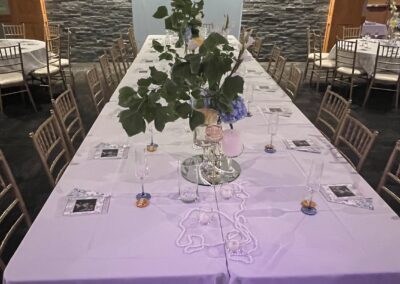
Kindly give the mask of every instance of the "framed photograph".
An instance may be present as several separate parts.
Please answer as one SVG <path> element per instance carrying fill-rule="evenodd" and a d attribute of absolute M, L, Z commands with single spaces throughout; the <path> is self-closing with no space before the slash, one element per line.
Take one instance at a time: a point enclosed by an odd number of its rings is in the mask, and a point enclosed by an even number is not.
<path fill-rule="evenodd" d="M 105 196 L 89 196 L 85 197 L 73 197 L 68 199 L 64 212 L 64 215 L 68 216 L 73 215 L 81 215 L 100 214 L 108 208 L 109 197 Z"/>
<path fill-rule="evenodd" d="M 308 147 L 312 145 L 306 140 L 294 140 L 292 141 L 295 146 L 298 147 Z"/>
<path fill-rule="evenodd" d="M 325 185 L 321 187 L 321 192 L 325 197 L 328 201 L 348 200 L 362 198 L 362 195 L 358 193 L 358 192 L 354 190 L 351 184 L 337 184 L 335 185 Z"/>
<path fill-rule="evenodd" d="M 125 145 L 119 145 L 111 144 L 101 143 L 95 147 L 94 152 L 94 154 L 92 151 L 91 158 L 96 159 L 126 159 L 128 156 L 129 150 L 129 146 Z"/>

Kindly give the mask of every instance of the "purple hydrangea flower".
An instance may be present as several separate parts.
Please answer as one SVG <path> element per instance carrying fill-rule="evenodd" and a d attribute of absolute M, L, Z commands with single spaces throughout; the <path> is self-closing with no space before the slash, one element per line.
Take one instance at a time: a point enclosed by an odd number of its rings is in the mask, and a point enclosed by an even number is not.
<path fill-rule="evenodd" d="M 184 37 L 185 43 L 188 43 L 192 38 L 192 31 L 190 27 L 187 27 L 185 30 Z"/>
<path fill-rule="evenodd" d="M 238 96 L 237 100 L 232 101 L 232 108 L 233 108 L 232 112 L 225 112 L 219 111 L 220 117 L 223 122 L 231 124 L 236 122 L 247 116 L 247 110 L 246 106 L 242 97 Z"/>

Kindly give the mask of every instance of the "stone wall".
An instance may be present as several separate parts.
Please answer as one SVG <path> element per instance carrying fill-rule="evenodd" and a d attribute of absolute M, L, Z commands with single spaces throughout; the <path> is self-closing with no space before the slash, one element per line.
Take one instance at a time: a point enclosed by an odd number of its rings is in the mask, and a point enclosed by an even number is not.
<path fill-rule="evenodd" d="M 329 7 L 329 0 L 244 0 L 242 24 L 252 28 L 257 32 L 257 35 L 263 38 L 263 46 L 260 58 L 265 58 L 269 53 L 272 47 L 275 43 L 281 47 L 289 61 L 304 61 L 307 48 L 306 35 L 306 30 L 307 26 L 318 27 L 324 27 Z"/>
<path fill-rule="evenodd" d="M 97 58 L 119 35 L 121 30 L 126 31 L 127 27 L 132 24 L 132 15 L 131 0 L 46 0 L 48 17 L 50 22 L 60 23 L 65 27 L 71 27 L 73 31 L 73 61 L 84 62 L 94 62 Z M 314 27 L 319 26 L 326 21 L 329 0 L 244 0 L 242 24 L 254 28 L 259 36 L 264 38 L 261 57 L 265 59 L 274 43 L 282 47 L 289 61 L 303 61 L 306 53 L 306 28 L 309 24 Z"/>
<path fill-rule="evenodd" d="M 132 25 L 132 7 L 131 0 L 46 0 L 47 15 L 50 23 L 59 23 L 64 27 L 71 27 L 73 34 L 73 41 L 72 57 L 75 62 L 92 62 L 96 61 L 98 56 L 102 54 L 104 49 L 109 47 L 114 40 L 119 37 L 121 29 L 126 32 L 129 25 Z"/>

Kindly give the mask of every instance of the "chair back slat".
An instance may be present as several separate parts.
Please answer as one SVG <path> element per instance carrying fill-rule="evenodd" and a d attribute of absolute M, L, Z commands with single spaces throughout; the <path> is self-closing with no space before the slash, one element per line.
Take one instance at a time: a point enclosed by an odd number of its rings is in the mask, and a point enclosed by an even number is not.
<path fill-rule="evenodd" d="M 25 76 L 23 62 L 21 49 L 20 44 L 17 45 L 4 47 L 0 47 L 0 74 L 17 73 L 22 73 L 23 76 Z"/>
<path fill-rule="evenodd" d="M 37 151 L 50 182 L 52 186 L 55 186 L 71 159 L 71 155 L 68 148 L 53 111 L 51 111 L 51 116 L 39 126 L 35 133 L 30 133 L 30 136 Z"/>
<path fill-rule="evenodd" d="M 349 39 L 360 38 L 361 36 L 361 27 L 355 27 L 347 26 L 343 26 L 343 28 L 342 33 L 343 31 L 342 39 L 345 40 Z"/>
<path fill-rule="evenodd" d="M 276 63 L 281 53 L 281 49 L 275 45 L 274 45 L 271 52 L 268 65 L 267 68 L 267 72 L 271 74 L 275 73 L 276 67 Z"/>
<path fill-rule="evenodd" d="M 400 48 L 396 46 L 381 45 L 379 42 L 376 58 L 375 65 L 375 69 L 373 74 L 380 73 L 396 74 L 396 75 L 400 74 Z"/>
<path fill-rule="evenodd" d="M 136 40 L 133 27 L 132 26 L 128 28 L 128 32 L 127 35 L 129 40 L 131 51 L 134 59 L 136 57 L 138 53 L 138 49 Z"/>
<path fill-rule="evenodd" d="M 98 74 L 96 67 L 94 65 L 94 67 L 87 71 L 86 74 L 87 81 L 89 86 L 90 90 L 91 97 L 97 111 L 97 113 L 101 113 L 100 112 L 103 107 L 105 103 L 105 95 Z"/>
<path fill-rule="evenodd" d="M 275 71 L 272 75 L 272 78 L 279 84 L 282 78 L 283 73 L 285 69 L 286 59 L 285 57 L 281 56 L 279 56 L 277 60 L 276 65 Z"/>
<path fill-rule="evenodd" d="M 23 199 L 10 168 L 1 149 L 0 151 L 0 202 L 2 210 L 0 212 L 0 226 L 4 231 L 4 235 L 0 241 L 0 271 L 4 271 L 6 264 L 2 255 L 7 246 L 8 242 L 21 224 L 24 223 L 28 229 L 32 223 Z"/>
<path fill-rule="evenodd" d="M 121 81 L 125 73 L 123 67 L 121 67 L 122 58 L 118 48 L 116 45 L 113 45 L 112 47 L 108 49 L 109 54 L 113 65 L 115 74 L 116 74 L 118 82 L 119 81 Z"/>
<path fill-rule="evenodd" d="M 103 76 L 107 86 L 112 92 L 116 86 L 116 84 L 112 73 L 110 64 L 108 58 L 106 54 L 99 56 L 99 61 Z"/>
<path fill-rule="evenodd" d="M 301 86 L 302 78 L 302 71 L 297 67 L 293 64 L 292 63 L 289 73 L 286 83 L 285 89 L 287 93 L 291 96 L 292 100 L 295 100 Z"/>
<path fill-rule="evenodd" d="M 86 135 L 78 108 L 72 90 L 70 86 L 68 86 L 67 90 L 60 95 L 54 100 L 53 98 L 52 103 L 57 120 L 61 128 L 64 138 L 71 153 L 75 153 L 79 145 L 77 140 L 80 136 L 82 142 Z"/>
<path fill-rule="evenodd" d="M 5 39 L 24 39 L 26 38 L 25 25 L 24 23 L 20 24 L 2 24 L 3 34 Z"/>
<path fill-rule="evenodd" d="M 262 48 L 262 38 L 258 37 L 256 37 L 254 42 L 250 50 L 250 51 L 255 59 L 258 60 L 259 58 L 260 53 Z"/>
<path fill-rule="evenodd" d="M 377 188 L 377 192 L 381 195 L 384 191 L 386 193 L 396 201 L 400 204 L 400 196 L 393 189 L 400 187 L 400 140 L 398 140 L 390 156 L 383 173 Z"/>
<path fill-rule="evenodd" d="M 326 91 L 320 106 L 316 121 L 317 126 L 323 125 L 323 128 L 319 127 L 322 132 L 326 127 L 329 131 L 329 134 L 325 131 L 322 133 L 332 141 L 334 141 L 336 137 L 337 133 L 339 129 L 350 109 L 351 101 L 344 98 L 331 90 L 331 86 L 329 86 Z"/>
<path fill-rule="evenodd" d="M 349 149 L 352 155 L 356 156 L 358 163 L 354 163 L 349 156 L 344 153 L 344 151 L 341 151 L 342 153 L 349 162 L 351 162 L 357 171 L 361 170 L 366 159 L 376 139 L 378 132 L 370 130 L 358 120 L 348 114 L 345 118 L 344 121 L 340 127 L 338 134 L 335 141 L 335 146 L 339 147 L 343 144 Z"/>
<path fill-rule="evenodd" d="M 336 45 L 336 54 L 335 58 L 336 62 L 336 68 L 345 67 L 352 69 L 353 74 L 355 72 L 354 71 L 356 60 L 358 41 L 337 40 Z"/>
<path fill-rule="evenodd" d="M 127 48 L 125 43 L 121 36 L 120 39 L 119 37 L 115 43 L 115 47 L 116 46 L 120 54 L 120 59 L 125 72 L 126 73 L 129 66 L 129 56 Z"/>

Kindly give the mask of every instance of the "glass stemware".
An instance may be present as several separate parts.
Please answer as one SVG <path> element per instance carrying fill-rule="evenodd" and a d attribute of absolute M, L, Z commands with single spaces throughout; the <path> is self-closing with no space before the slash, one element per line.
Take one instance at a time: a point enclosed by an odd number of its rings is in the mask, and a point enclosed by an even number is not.
<path fill-rule="evenodd" d="M 141 147 L 137 147 L 136 149 L 135 147 L 135 156 L 134 160 L 135 164 L 135 175 L 139 180 L 140 178 L 141 186 L 141 192 L 136 195 L 137 200 L 144 199 L 151 199 L 151 194 L 145 192 L 144 189 L 144 179 L 149 176 L 150 168 L 148 162 L 146 153 L 145 149 Z"/>
<path fill-rule="evenodd" d="M 154 143 L 154 129 L 152 124 L 149 124 L 148 127 L 150 134 L 150 142 L 146 147 L 147 151 L 150 152 L 155 152 L 157 150 L 158 146 L 158 144 Z"/>
<path fill-rule="evenodd" d="M 324 160 L 322 159 L 314 159 L 312 162 L 307 178 L 307 186 L 309 194 L 308 198 L 302 202 L 303 207 L 302 208 L 302 212 L 308 215 L 314 215 L 318 212 L 316 208 L 317 204 L 313 200 L 315 192 L 318 192 L 320 188 L 321 184 L 322 175 L 324 166 Z"/>
<path fill-rule="evenodd" d="M 198 187 L 199 189 L 199 178 L 200 166 L 196 161 L 192 164 L 186 164 L 182 166 L 180 159 L 178 162 L 178 182 L 179 198 L 182 202 L 187 203 L 191 203 L 197 201 L 199 198 Z M 182 171 L 185 171 L 186 175 L 192 181 L 189 181 L 182 176 Z"/>
<path fill-rule="evenodd" d="M 276 151 L 276 150 L 273 144 L 273 137 L 277 134 L 278 130 L 279 120 L 279 114 L 275 112 L 276 113 L 271 113 L 268 123 L 268 133 L 270 136 L 270 143 L 265 146 L 265 152 L 270 153 L 275 153 Z"/>
<path fill-rule="evenodd" d="M 251 111 L 250 110 L 251 104 L 254 100 L 254 85 L 249 83 L 248 82 L 245 86 L 245 98 L 247 110 L 247 117 L 251 117 L 252 115 Z"/>

